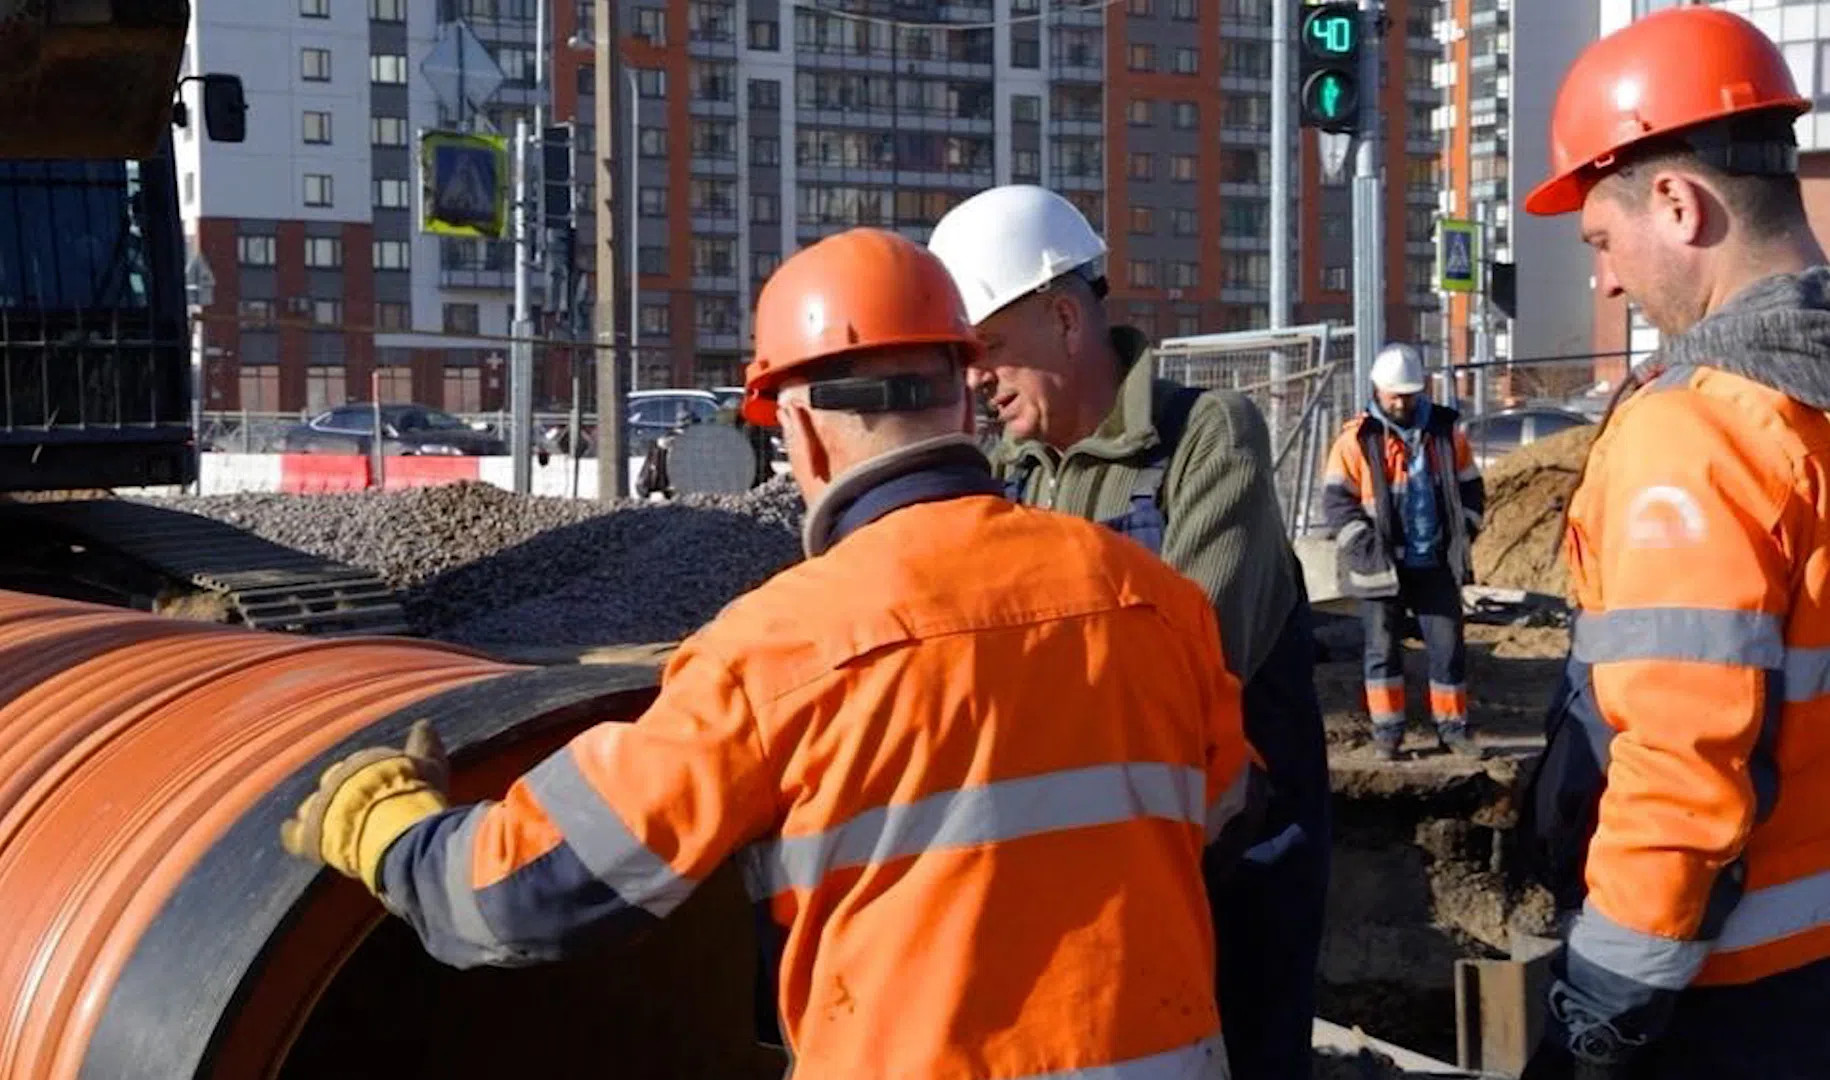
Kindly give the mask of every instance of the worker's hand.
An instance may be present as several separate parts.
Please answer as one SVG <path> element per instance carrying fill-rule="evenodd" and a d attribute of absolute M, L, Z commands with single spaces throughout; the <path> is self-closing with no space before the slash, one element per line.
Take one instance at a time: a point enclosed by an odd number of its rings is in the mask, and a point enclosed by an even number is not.
<path fill-rule="evenodd" d="M 415 722 L 402 749 L 374 748 L 357 752 L 332 765 L 320 779 L 318 788 L 281 827 L 281 843 L 292 855 L 326 864 L 347 876 L 358 878 L 375 892 L 380 862 L 388 847 L 415 824 L 446 809 L 449 768 L 444 749 L 428 720 Z"/>
<path fill-rule="evenodd" d="M 1619 1080 L 1629 1075 L 1624 1067 L 1597 1064 L 1579 1059 L 1557 1039 L 1547 1037 L 1542 1039 L 1520 1076 L 1520 1080 Z"/>

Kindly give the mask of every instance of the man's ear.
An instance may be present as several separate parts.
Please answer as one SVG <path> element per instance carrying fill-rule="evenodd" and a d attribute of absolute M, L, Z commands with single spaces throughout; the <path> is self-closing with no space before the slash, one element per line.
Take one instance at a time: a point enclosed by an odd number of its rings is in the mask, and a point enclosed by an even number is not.
<path fill-rule="evenodd" d="M 1050 292 L 1051 315 L 1062 341 L 1065 356 L 1079 356 L 1087 324 L 1085 314 L 1076 298 L 1066 289 Z"/>
<path fill-rule="evenodd" d="M 1696 244 L 1709 226 L 1709 215 L 1721 205 L 1713 192 L 1694 177 L 1678 171 L 1663 171 L 1652 178 L 1647 207 L 1654 228 L 1667 242 L 1687 246 Z"/>
<path fill-rule="evenodd" d="M 798 400 L 779 402 L 778 413 L 791 465 L 804 470 L 805 474 L 825 483 L 830 482 L 833 476 L 831 457 L 828 449 L 821 440 L 810 409 Z"/>

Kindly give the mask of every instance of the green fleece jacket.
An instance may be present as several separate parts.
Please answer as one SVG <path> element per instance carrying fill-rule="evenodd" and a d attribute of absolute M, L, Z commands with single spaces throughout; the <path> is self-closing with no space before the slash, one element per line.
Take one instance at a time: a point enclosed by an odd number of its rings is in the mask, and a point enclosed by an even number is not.
<path fill-rule="evenodd" d="M 1166 470 L 1163 505 L 1167 523 L 1162 558 L 1203 587 L 1214 605 L 1230 670 L 1244 682 L 1254 675 L 1276 641 L 1300 596 L 1299 566 L 1284 530 L 1275 490 L 1269 432 L 1258 408 L 1238 392 L 1212 389 L 1198 399 Z M 1115 327 L 1112 340 L 1126 369 L 1115 408 L 1093 434 L 1060 453 L 1038 440 L 1004 441 L 993 456 L 1000 478 L 1008 478 L 1027 457 L 1033 463 L 1021 500 L 1096 521 L 1126 514 L 1145 454 L 1160 443 L 1155 418 L 1177 384 L 1156 380 L 1146 338 L 1133 327 Z"/>

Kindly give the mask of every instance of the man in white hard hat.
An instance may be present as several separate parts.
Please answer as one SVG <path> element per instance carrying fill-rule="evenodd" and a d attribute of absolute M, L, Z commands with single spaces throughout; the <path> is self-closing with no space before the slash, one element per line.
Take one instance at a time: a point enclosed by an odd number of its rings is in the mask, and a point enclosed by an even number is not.
<path fill-rule="evenodd" d="M 971 369 L 971 384 L 995 410 L 1004 434 L 995 462 L 1013 497 L 1099 521 L 1145 544 L 1206 590 L 1216 610 L 1227 665 L 1244 681 L 1245 728 L 1266 763 L 1273 792 L 1265 825 L 1242 867 L 1208 883 L 1221 941 L 1216 992 L 1228 1023 L 1228 1054 L 1236 1076 L 1285 1079 L 1309 1077 L 1314 986 L 1328 877 L 1330 832 L 1326 747 L 1314 685 L 1314 640 L 1299 566 L 1286 537 L 1274 488 L 1269 432 L 1248 398 L 1230 391 L 1200 391 L 1157 380 L 1145 337 L 1135 328 L 1109 325 L 1103 303 L 1105 244 L 1081 213 L 1063 197 L 1038 186 L 1008 185 L 978 193 L 938 222 L 929 245 L 957 281 L 986 353 Z"/>
<path fill-rule="evenodd" d="M 1324 512 L 1327 526 L 1334 531 L 1347 592 L 1360 598 L 1365 636 L 1365 690 L 1376 756 L 1396 760 L 1406 724 L 1403 648 L 1407 612 L 1416 618 L 1428 652 L 1431 710 L 1440 743 L 1457 754 L 1479 758 L 1482 753 L 1469 732 L 1461 587 L 1472 578 L 1471 544 L 1483 521 L 1484 485 L 1455 410 L 1429 400 L 1422 356 L 1409 344 L 1392 344 L 1378 354 L 1371 373 L 1373 400 L 1367 412 L 1351 420 L 1332 448 L 1326 469 Z"/>

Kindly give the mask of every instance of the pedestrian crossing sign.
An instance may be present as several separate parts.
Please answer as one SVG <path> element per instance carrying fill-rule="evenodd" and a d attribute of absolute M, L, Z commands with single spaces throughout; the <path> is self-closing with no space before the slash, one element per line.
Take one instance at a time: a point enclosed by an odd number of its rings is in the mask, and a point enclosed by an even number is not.
<path fill-rule="evenodd" d="M 1474 222 L 1443 218 L 1438 221 L 1437 248 L 1437 285 L 1440 292 L 1474 293 L 1480 289 L 1478 240 L 1479 226 Z"/>
<path fill-rule="evenodd" d="M 507 140 L 497 136 L 444 131 L 424 131 L 420 136 L 422 188 L 422 228 L 424 232 L 449 236 L 498 239 L 506 232 L 510 175 Z"/>

